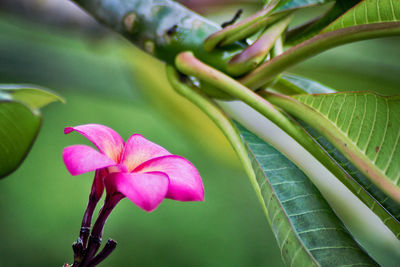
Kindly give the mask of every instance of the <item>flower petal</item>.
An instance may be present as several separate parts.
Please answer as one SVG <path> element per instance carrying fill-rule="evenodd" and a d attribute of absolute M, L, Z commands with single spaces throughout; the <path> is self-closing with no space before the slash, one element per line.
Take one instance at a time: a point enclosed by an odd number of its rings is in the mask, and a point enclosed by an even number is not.
<path fill-rule="evenodd" d="M 85 145 L 75 145 L 64 148 L 62 156 L 67 169 L 73 175 L 77 175 L 88 172 L 98 169 L 115 165 L 118 165 L 114 161 L 106 156 L 107 155 L 102 154 L 93 148 Z"/>
<path fill-rule="evenodd" d="M 134 134 L 127 140 L 121 161 L 127 168 L 130 173 L 134 168 L 135 168 L 144 162 L 152 158 L 168 155 L 172 155 L 167 150 L 160 146 L 148 140 L 139 134 Z"/>
<path fill-rule="evenodd" d="M 111 194 L 118 192 L 122 194 L 128 198 L 139 207 L 148 212 L 152 211 L 158 207 L 164 199 L 168 189 L 169 180 L 166 174 L 159 172 L 152 172 L 148 173 L 112 173 L 105 178 L 105 183 L 107 194 Z"/>
<path fill-rule="evenodd" d="M 202 180 L 196 168 L 189 161 L 182 157 L 173 155 L 166 156 L 155 158 L 145 162 L 134 169 L 134 173 L 144 173 L 158 171 L 167 174 L 170 180 L 170 184 L 166 198 L 182 201 L 204 201 L 204 192 Z"/>
<path fill-rule="evenodd" d="M 64 133 L 67 134 L 73 131 L 75 131 L 81 134 L 94 144 L 98 149 L 102 153 L 103 153 L 118 163 L 121 157 L 124 146 L 124 142 L 117 132 L 110 128 L 102 125 L 96 124 L 88 124 L 84 125 L 81 125 L 73 127 L 67 127 L 64 129 Z"/>

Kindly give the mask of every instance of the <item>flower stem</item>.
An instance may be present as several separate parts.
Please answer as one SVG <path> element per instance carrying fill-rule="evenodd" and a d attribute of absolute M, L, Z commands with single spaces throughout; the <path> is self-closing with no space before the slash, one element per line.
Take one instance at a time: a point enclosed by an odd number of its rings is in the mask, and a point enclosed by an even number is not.
<path fill-rule="evenodd" d="M 89 265 L 90 267 L 98 265 L 100 263 L 110 255 L 115 249 L 117 245 L 117 244 L 114 240 L 110 239 L 109 239 L 102 251 L 95 257 L 90 261 Z"/>
<path fill-rule="evenodd" d="M 83 259 L 84 249 L 83 244 L 81 239 L 80 238 L 75 242 L 74 242 L 72 246 L 74 254 L 74 261 L 72 266 L 74 267 L 79 266 L 79 264 L 82 260 Z"/>
<path fill-rule="evenodd" d="M 90 229 L 92 218 L 93 213 L 97 204 L 101 197 L 104 191 L 103 178 L 107 173 L 107 171 L 103 169 L 99 170 L 96 170 L 94 179 L 89 197 L 89 201 L 86 209 L 84 214 L 81 226 L 80 235 L 78 242 L 79 244 L 79 239 L 81 240 L 84 248 L 86 248 L 88 238 L 90 233 Z"/>
<path fill-rule="evenodd" d="M 85 267 L 90 266 L 89 264 L 95 255 L 101 245 L 104 226 L 110 214 L 119 201 L 124 197 L 120 194 L 116 194 L 118 195 L 106 196 L 105 202 L 95 223 L 92 230 L 89 240 L 87 248 L 85 252 L 84 258 L 80 266 L 81 267 Z"/>
<path fill-rule="evenodd" d="M 74 242 L 72 246 L 74 254 L 74 260 L 73 267 L 79 266 L 83 259 L 87 245 L 87 242 L 89 237 L 92 218 L 93 213 L 104 191 L 104 187 L 103 180 L 104 176 L 107 175 L 107 170 L 103 169 L 99 169 L 101 170 L 96 170 L 94 179 L 89 197 L 89 201 L 82 220 L 80 232 L 78 240 Z"/>

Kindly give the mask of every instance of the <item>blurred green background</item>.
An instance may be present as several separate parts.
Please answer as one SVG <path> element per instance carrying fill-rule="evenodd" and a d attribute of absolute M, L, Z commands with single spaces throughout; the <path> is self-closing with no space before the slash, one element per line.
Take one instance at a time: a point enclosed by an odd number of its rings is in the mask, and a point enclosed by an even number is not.
<path fill-rule="evenodd" d="M 53 104 L 43 109 L 43 125 L 37 140 L 22 166 L 10 176 L 0 181 L 0 266 L 59 266 L 72 260 L 71 244 L 77 238 L 83 213 L 93 177 L 92 173 L 74 177 L 70 176 L 63 165 L 61 153 L 64 146 L 88 142 L 78 134 L 63 135 L 63 127 L 88 123 L 105 124 L 119 132 L 125 140 L 133 133 L 139 133 L 168 149 L 191 160 L 197 167 L 203 178 L 207 199 L 202 203 L 182 203 L 166 200 L 154 213 L 146 213 L 124 199 L 112 214 L 105 228 L 104 239 L 111 237 L 118 242 L 118 248 L 101 266 L 282 266 L 280 253 L 250 184 L 229 145 L 210 120 L 184 99 L 174 93 L 166 81 L 163 64 L 140 51 L 118 36 L 107 31 L 73 7 L 68 12 L 72 17 L 60 17 L 64 10 L 54 9 L 50 15 L 38 19 L 41 10 L 11 9 L 9 5 L 0 5 L 0 83 L 33 83 L 51 88 L 67 100 L 66 104 Z M 400 93 L 400 61 L 399 37 L 357 43 L 332 50 L 295 67 L 291 71 L 317 80 L 338 90 L 372 90 L 388 95 Z M 222 20 L 227 14 L 213 9 L 213 17 Z"/>

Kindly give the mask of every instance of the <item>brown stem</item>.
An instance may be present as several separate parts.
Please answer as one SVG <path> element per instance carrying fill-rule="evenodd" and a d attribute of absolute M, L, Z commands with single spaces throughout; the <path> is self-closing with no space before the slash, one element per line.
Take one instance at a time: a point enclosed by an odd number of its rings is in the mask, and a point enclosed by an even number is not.
<path fill-rule="evenodd" d="M 101 210 L 99 215 L 92 229 L 92 232 L 89 238 L 89 242 L 82 262 L 78 267 L 86 267 L 90 266 L 89 264 L 95 255 L 101 245 L 104 226 L 110 214 L 116 205 L 124 196 L 120 194 L 116 194 L 109 197 L 107 194 L 104 205 Z"/>
<path fill-rule="evenodd" d="M 97 254 L 99 255 L 96 256 L 90 261 L 89 266 L 92 267 L 96 266 L 109 256 L 115 249 L 117 245 L 117 244 L 114 240 L 110 239 L 109 239 L 102 251 Z"/>
<path fill-rule="evenodd" d="M 94 179 L 89 197 L 89 201 L 85 212 L 83 218 L 81 226 L 80 235 L 80 240 L 82 240 L 83 246 L 85 248 L 86 248 L 87 242 L 90 232 L 90 227 L 94 210 L 104 191 L 104 187 L 103 180 L 104 176 L 108 174 L 106 169 L 99 169 L 101 170 L 96 170 Z"/>

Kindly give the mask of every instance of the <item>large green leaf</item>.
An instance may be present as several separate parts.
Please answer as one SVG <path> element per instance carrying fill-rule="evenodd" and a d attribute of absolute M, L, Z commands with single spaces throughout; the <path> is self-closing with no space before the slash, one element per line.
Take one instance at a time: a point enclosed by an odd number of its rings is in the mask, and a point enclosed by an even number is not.
<path fill-rule="evenodd" d="M 305 95 L 298 95 L 291 97 L 273 94 L 267 99 L 310 125 L 324 136 L 353 164 L 367 177 L 393 199 L 400 203 L 400 96 L 385 97 L 369 92 L 348 92 L 344 93 Z"/>
<path fill-rule="evenodd" d="M 348 11 L 343 15 L 329 25 L 327 27 L 324 32 L 332 31 L 347 27 L 365 24 L 381 23 L 385 22 L 388 23 L 399 22 L 400 18 L 400 6 L 398 0 L 365 0 L 360 3 Z"/>
<path fill-rule="evenodd" d="M 342 174 L 336 177 L 342 182 L 381 219 L 398 238 L 400 237 L 400 206 L 392 199 L 375 185 L 364 175 L 341 153 L 325 138 L 309 125 L 300 120 L 297 120 L 304 128 L 321 146 L 330 156 L 333 162 L 340 168 Z M 300 76 L 285 74 L 273 87 L 277 86 L 276 92 L 288 94 L 299 93 L 317 94 L 324 93 L 335 93 L 336 91 L 319 83 Z"/>
<path fill-rule="evenodd" d="M 9 174 L 18 167 L 26 156 L 38 133 L 41 121 L 40 114 L 38 108 L 42 107 L 54 101 L 63 101 L 61 98 L 47 90 L 31 86 L 15 85 L 10 85 L 0 84 L 0 163 L 0 178 Z"/>
<path fill-rule="evenodd" d="M 266 209 L 283 258 L 286 264 L 290 266 L 350 266 L 354 265 L 373 266 L 377 265 L 358 245 L 352 238 L 320 193 L 300 169 L 278 151 L 241 126 L 237 125 L 247 149 L 257 180 L 257 184 L 261 192 Z"/>
<path fill-rule="evenodd" d="M 28 107 L 20 103 L 4 100 L 0 100 L 0 178 L 4 177 L 16 169 L 26 156 L 39 130 L 40 124 L 40 117 L 32 112 Z"/>

